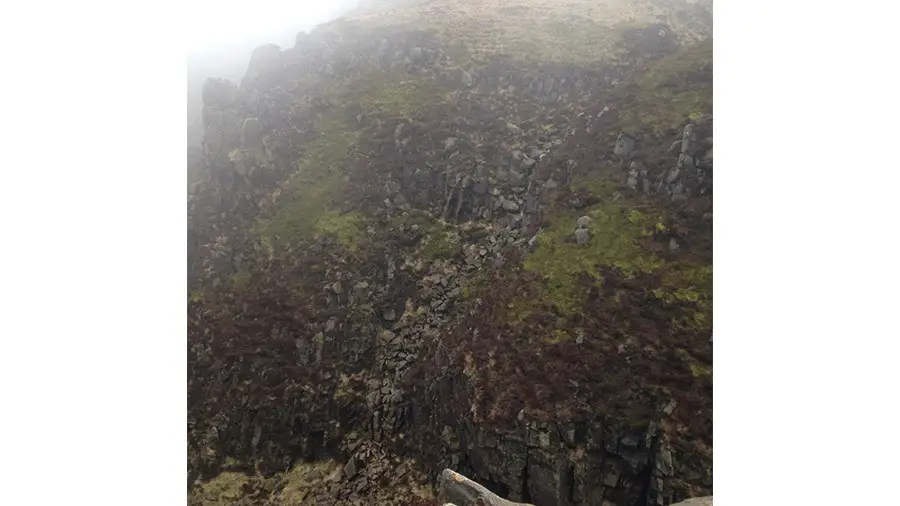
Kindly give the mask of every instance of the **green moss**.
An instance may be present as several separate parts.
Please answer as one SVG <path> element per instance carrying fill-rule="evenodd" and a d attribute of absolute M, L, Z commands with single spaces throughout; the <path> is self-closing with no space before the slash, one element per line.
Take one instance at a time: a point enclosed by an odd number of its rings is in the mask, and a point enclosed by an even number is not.
<path fill-rule="evenodd" d="M 335 85 L 323 91 L 333 105 L 332 112 L 316 121 L 317 138 L 307 145 L 296 172 L 280 197 L 277 211 L 274 216 L 260 223 L 257 229 L 266 244 L 273 251 L 293 244 L 299 240 L 319 237 L 323 234 L 333 234 L 348 249 L 357 250 L 360 242 L 365 236 L 365 218 L 359 213 L 339 213 L 337 207 L 349 179 L 348 166 L 357 150 L 361 132 L 350 127 L 355 121 L 350 111 L 358 106 L 364 114 L 382 118 L 409 117 L 444 100 L 441 89 L 432 82 L 402 74 L 371 72 L 363 78 Z"/>
<path fill-rule="evenodd" d="M 652 290 L 651 295 L 669 305 L 681 305 L 686 307 L 686 313 L 672 320 L 672 327 L 679 330 L 687 329 L 701 331 L 710 331 L 712 323 L 712 265 L 676 264 L 664 273 L 661 286 Z"/>
<path fill-rule="evenodd" d="M 638 84 L 634 107 L 629 107 L 621 112 L 621 130 L 636 136 L 642 131 L 654 136 L 659 136 L 674 128 L 679 128 L 687 118 L 698 120 L 702 114 L 711 114 L 713 109 L 712 80 L 712 43 L 708 42 L 681 51 L 660 60 L 650 65 Z"/>
<path fill-rule="evenodd" d="M 232 469 L 240 466 L 240 462 L 235 459 L 232 457 L 225 457 L 222 467 L 226 469 Z"/>
<path fill-rule="evenodd" d="M 428 263 L 441 259 L 448 259 L 459 253 L 461 244 L 459 235 L 455 228 L 423 211 L 417 210 L 411 210 L 394 218 L 394 224 L 402 228 L 415 227 L 422 236 L 414 255 Z"/>
<path fill-rule="evenodd" d="M 298 169 L 283 192 L 275 216 L 259 224 L 258 230 L 273 249 L 291 244 L 301 238 L 312 238 L 318 233 L 336 232 L 341 240 L 350 243 L 360 235 L 352 229 L 362 221 L 356 213 L 344 219 L 333 209 L 347 182 L 344 166 L 353 153 L 360 134 L 349 129 L 345 121 L 334 117 L 319 122 L 319 136 L 308 145 L 304 155 L 298 165 Z"/>
<path fill-rule="evenodd" d="M 202 302 L 204 298 L 203 295 L 202 291 L 198 290 L 195 290 L 189 293 L 189 301 L 195 303 Z"/>
<path fill-rule="evenodd" d="M 419 111 L 443 101 L 443 90 L 434 83 L 421 78 L 415 78 L 402 74 L 392 74 L 373 73 L 353 85 L 357 87 L 350 90 L 346 98 L 351 100 L 356 99 L 364 115 L 388 118 L 405 118 L 413 116 Z"/>
<path fill-rule="evenodd" d="M 693 376 L 697 378 L 710 377 L 712 374 L 712 370 L 711 366 L 705 365 L 696 360 L 688 351 L 680 348 L 676 350 L 677 355 L 687 364 Z"/>
<path fill-rule="evenodd" d="M 677 330 L 710 331 L 712 325 L 711 312 L 705 308 L 702 308 L 679 317 L 672 320 L 672 328 Z"/>
<path fill-rule="evenodd" d="M 562 328 L 557 328 L 552 331 L 550 336 L 544 340 L 551 344 L 562 342 L 568 340 L 571 336 L 570 332 Z"/>
<path fill-rule="evenodd" d="M 598 176 L 599 177 L 588 177 L 583 176 L 579 177 L 574 177 L 571 183 L 571 187 L 574 192 L 581 194 L 589 194 L 598 198 L 608 199 L 612 199 L 617 187 L 617 182 L 611 178 Z"/>
<path fill-rule="evenodd" d="M 640 207 L 626 198 L 616 198 L 616 182 L 602 176 L 581 177 L 573 181 L 572 188 L 577 194 L 598 199 L 598 203 L 580 211 L 563 209 L 552 212 L 546 217 L 538 248 L 523 260 L 523 268 L 537 277 L 538 281 L 527 284 L 519 294 L 506 303 L 506 320 L 512 323 L 521 323 L 551 307 L 558 316 L 566 317 L 581 314 L 591 286 L 604 283 L 602 272 L 611 269 L 627 278 L 642 274 L 653 274 L 660 283 L 649 288 L 649 295 L 661 301 L 674 312 L 671 322 L 673 330 L 709 332 L 712 324 L 712 266 L 689 259 L 664 259 L 655 253 L 654 241 L 668 230 L 665 217 L 651 205 Z M 582 246 L 575 243 L 574 234 L 578 218 L 585 215 L 590 218 L 588 242 Z M 608 287 L 613 291 L 608 300 L 618 304 L 623 298 L 617 287 Z"/>
<path fill-rule="evenodd" d="M 647 92 L 657 91 L 666 87 L 673 87 L 686 80 L 692 75 L 712 64 L 713 52 L 712 41 L 707 41 L 702 43 L 689 47 L 661 59 L 649 66 L 641 81 L 641 88 Z"/>
<path fill-rule="evenodd" d="M 315 232 L 317 237 L 324 235 L 330 235 L 335 237 L 340 244 L 352 252 L 358 251 L 360 245 L 366 237 L 365 228 L 365 218 L 361 213 L 355 212 L 351 212 L 342 214 L 336 211 L 329 210 L 322 214 L 315 225 Z"/>
<path fill-rule="evenodd" d="M 464 279 L 461 285 L 461 294 L 464 299 L 472 299 L 480 297 L 488 293 L 490 289 L 491 279 L 487 272 L 483 270 L 478 270 L 471 277 Z"/>
<path fill-rule="evenodd" d="M 601 202 L 579 212 L 567 211 L 559 212 L 549 218 L 549 224 L 539 238 L 539 247 L 523 261 L 525 270 L 541 275 L 543 280 L 540 298 L 530 297 L 531 300 L 542 299 L 553 305 L 563 314 L 572 314 L 579 311 L 583 303 L 586 288 L 579 288 L 577 282 L 579 275 L 586 274 L 598 282 L 603 282 L 599 267 L 609 267 L 617 269 L 625 276 L 632 276 L 638 273 L 655 271 L 663 262 L 641 244 L 641 239 L 653 231 L 659 219 L 651 214 L 627 207 L 609 198 L 607 193 Z M 573 240 L 577 219 L 583 215 L 590 217 L 590 238 L 586 245 L 578 245 Z M 514 301 L 511 308 L 518 318 L 528 315 L 531 303 L 527 301 Z M 586 187 L 609 188 L 605 181 L 585 181 L 581 184 Z"/>
<path fill-rule="evenodd" d="M 241 289 L 245 288 L 251 279 L 251 275 L 249 271 L 245 270 L 240 270 L 231 276 L 231 280 L 233 288 L 237 289 Z"/>
<path fill-rule="evenodd" d="M 192 490 L 188 501 L 190 505 L 219 506 L 229 506 L 239 501 L 242 496 L 242 487 L 250 481 L 250 477 L 243 473 L 231 472 L 224 472 L 209 481 L 196 484 Z"/>
<path fill-rule="evenodd" d="M 402 229 L 416 226 L 420 228 L 430 228 L 438 221 L 428 213 L 418 209 L 410 209 L 392 217 L 391 222 L 392 226 Z"/>
<path fill-rule="evenodd" d="M 712 98 L 711 93 L 704 91 L 692 91 L 677 93 L 667 90 L 661 90 L 653 94 L 652 99 L 648 99 L 643 103 L 665 103 L 665 106 L 644 108 L 627 112 L 623 115 L 630 124 L 622 128 L 622 131 L 636 136 L 641 129 L 648 129 L 652 135 L 662 135 L 671 128 L 680 126 L 688 118 L 697 118 L 702 113 L 709 113 L 712 109 L 711 104 Z"/>
<path fill-rule="evenodd" d="M 313 496 L 323 480 L 331 477 L 340 472 L 340 465 L 332 460 L 323 460 L 314 462 L 302 462 L 297 464 L 288 472 L 284 474 L 282 482 L 283 486 L 279 498 L 278 504 L 292 505 L 297 504 L 307 504 L 307 500 L 313 503 Z"/>
<path fill-rule="evenodd" d="M 506 320 L 512 323 L 522 323 L 535 314 L 538 309 L 538 299 L 534 297 L 530 297 L 524 294 L 521 294 L 510 301 L 506 306 L 507 312 Z M 568 304 L 562 309 L 574 311 L 578 308 L 571 308 Z M 544 290 L 545 286 L 540 286 L 538 289 L 539 292 Z M 570 302 L 567 298 L 565 302 Z"/>
<path fill-rule="evenodd" d="M 696 378 L 708 377 L 712 375 L 712 368 L 698 363 L 691 363 L 690 368 L 692 373 Z"/>
<path fill-rule="evenodd" d="M 437 229 L 429 232 L 424 239 L 423 244 L 417 255 L 427 261 L 432 261 L 440 259 L 446 259 L 451 257 L 458 253 L 460 246 L 458 233 L 450 230 Z"/>

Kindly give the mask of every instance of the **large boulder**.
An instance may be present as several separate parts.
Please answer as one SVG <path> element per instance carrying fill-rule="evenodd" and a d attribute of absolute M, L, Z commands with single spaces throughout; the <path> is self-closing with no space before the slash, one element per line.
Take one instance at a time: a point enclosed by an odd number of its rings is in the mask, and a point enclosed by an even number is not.
<path fill-rule="evenodd" d="M 622 158 L 628 158 L 634 150 L 634 144 L 635 142 L 633 138 L 624 133 L 620 133 L 617 137 L 613 152 L 615 156 Z"/>
<path fill-rule="evenodd" d="M 707 496 L 705 497 L 699 497 L 691 498 L 681 502 L 671 505 L 674 506 L 713 506 L 713 496 Z"/>
<path fill-rule="evenodd" d="M 513 502 L 501 498 L 481 485 L 449 469 L 444 469 L 441 475 L 439 485 L 439 500 L 445 503 L 451 503 L 456 506 L 535 506 L 530 504 Z"/>

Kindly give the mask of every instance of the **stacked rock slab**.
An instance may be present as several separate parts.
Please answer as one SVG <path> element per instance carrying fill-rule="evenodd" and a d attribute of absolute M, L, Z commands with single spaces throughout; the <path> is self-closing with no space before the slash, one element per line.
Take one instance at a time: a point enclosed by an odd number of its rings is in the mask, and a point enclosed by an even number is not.
<path fill-rule="evenodd" d="M 501 498 L 481 485 L 450 469 L 446 469 L 442 472 L 439 482 L 439 499 L 443 502 L 443 506 L 536 506 L 528 503 L 521 503 L 509 501 Z M 691 498 L 671 506 L 713 506 L 713 496 Z"/>
<path fill-rule="evenodd" d="M 445 501 L 445 506 L 450 503 L 454 506 L 535 506 L 530 504 L 513 502 L 501 498 L 481 485 L 449 469 L 444 469 L 441 475 L 439 485 L 439 497 L 441 501 Z"/>

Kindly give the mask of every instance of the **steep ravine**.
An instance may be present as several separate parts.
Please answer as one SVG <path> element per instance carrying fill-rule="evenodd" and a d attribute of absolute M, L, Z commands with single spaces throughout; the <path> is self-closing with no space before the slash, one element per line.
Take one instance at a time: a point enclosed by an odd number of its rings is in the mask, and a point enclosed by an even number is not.
<path fill-rule="evenodd" d="M 241 84 L 212 79 L 204 85 L 203 177 L 192 185 L 188 201 L 189 266 L 188 321 L 189 480 L 191 504 L 431 504 L 440 471 L 451 468 L 507 499 L 545 506 L 585 504 L 662 505 L 712 493 L 712 5 L 679 1 L 562 1 L 547 7 L 533 0 L 454 1 L 366 1 L 365 8 L 299 37 L 292 48 L 265 46 L 255 50 Z"/>

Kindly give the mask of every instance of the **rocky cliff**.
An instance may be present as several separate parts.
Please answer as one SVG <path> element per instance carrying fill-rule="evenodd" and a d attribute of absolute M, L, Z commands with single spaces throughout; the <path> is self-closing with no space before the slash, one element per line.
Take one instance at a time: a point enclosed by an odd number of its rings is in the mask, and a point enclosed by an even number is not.
<path fill-rule="evenodd" d="M 298 37 L 293 47 L 264 46 L 255 50 L 241 83 L 212 79 L 203 86 L 203 176 L 191 186 L 188 201 L 189 494 L 193 504 L 431 504 L 439 474 L 445 467 L 464 474 L 505 499 L 543 506 L 587 504 L 664 505 L 712 491 L 712 4 L 679 0 L 568 0 L 547 4 L 533 0 L 384 0 L 364 3 L 349 15 Z"/>

